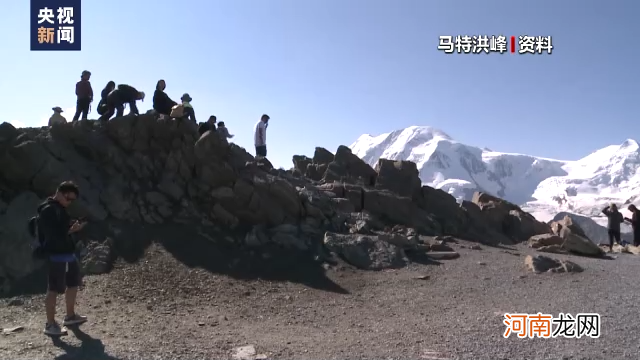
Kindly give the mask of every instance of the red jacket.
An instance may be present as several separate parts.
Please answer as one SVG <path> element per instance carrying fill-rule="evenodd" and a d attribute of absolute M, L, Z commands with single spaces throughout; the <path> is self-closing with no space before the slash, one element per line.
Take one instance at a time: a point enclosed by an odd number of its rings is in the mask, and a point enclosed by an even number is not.
<path fill-rule="evenodd" d="M 93 92 L 90 81 L 86 80 L 80 80 L 76 85 L 76 91 L 75 91 L 78 99 L 85 99 L 87 98 L 92 99 L 93 97 Z"/>

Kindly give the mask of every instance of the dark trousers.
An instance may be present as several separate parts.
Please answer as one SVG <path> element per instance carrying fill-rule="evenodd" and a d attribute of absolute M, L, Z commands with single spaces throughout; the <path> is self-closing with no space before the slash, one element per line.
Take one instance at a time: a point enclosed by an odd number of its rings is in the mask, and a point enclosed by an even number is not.
<path fill-rule="evenodd" d="M 638 232 L 634 231 L 633 236 L 633 240 L 634 246 L 640 246 L 640 232 Z"/>
<path fill-rule="evenodd" d="M 616 243 L 621 243 L 621 234 L 619 230 L 608 230 L 608 232 L 610 247 L 612 247 L 614 243 L 614 238 Z"/>
<path fill-rule="evenodd" d="M 106 121 L 110 119 L 114 114 L 115 113 L 117 118 L 123 116 L 124 110 L 124 104 L 120 103 L 107 103 L 106 105 L 107 109 L 105 113 L 100 119 L 102 121 Z"/>
<path fill-rule="evenodd" d="M 260 156 L 265 157 L 267 156 L 267 150 L 266 145 L 261 145 L 263 146 L 256 146 L 256 156 Z"/>
<path fill-rule="evenodd" d="M 85 120 L 87 119 L 89 111 L 91 101 L 92 100 L 88 98 L 84 98 L 82 99 L 78 99 L 77 101 L 76 112 L 72 120 L 72 122 L 78 121 L 79 118 L 82 113 L 82 119 Z"/>
<path fill-rule="evenodd" d="M 48 290 L 60 294 L 65 293 L 66 289 L 69 288 L 78 287 L 80 284 L 81 275 L 80 274 L 80 269 L 78 261 L 66 262 L 57 262 L 49 260 L 48 265 Z"/>

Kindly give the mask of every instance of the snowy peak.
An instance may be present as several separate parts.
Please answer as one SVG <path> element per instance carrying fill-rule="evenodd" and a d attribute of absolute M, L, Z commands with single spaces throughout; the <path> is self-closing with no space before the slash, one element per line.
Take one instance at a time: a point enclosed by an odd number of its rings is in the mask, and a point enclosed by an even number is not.
<path fill-rule="evenodd" d="M 420 147 L 442 140 L 447 141 L 453 141 L 449 135 L 438 129 L 427 126 L 413 126 L 377 136 L 363 135 L 356 140 L 350 147 L 354 153 L 373 166 L 379 158 L 410 160 L 417 162 L 422 158 Z M 413 153 L 419 154 L 416 156 L 412 156 Z"/>
<path fill-rule="evenodd" d="M 458 143 L 443 131 L 429 126 L 413 126 L 377 136 L 363 135 L 351 146 L 352 151 L 372 166 L 381 158 L 413 161 L 417 165 L 423 184 L 444 190 L 455 197 L 469 199 L 474 191 L 486 191 L 518 204 L 542 221 L 549 221 L 559 212 L 564 211 L 588 216 L 600 223 L 599 213 L 604 205 L 611 202 L 623 203 L 637 198 L 640 191 L 640 146 L 636 140 L 628 139 L 618 145 L 611 145 L 596 151 L 577 161 L 565 161 L 520 154 L 495 152 L 486 147 L 481 148 Z"/>

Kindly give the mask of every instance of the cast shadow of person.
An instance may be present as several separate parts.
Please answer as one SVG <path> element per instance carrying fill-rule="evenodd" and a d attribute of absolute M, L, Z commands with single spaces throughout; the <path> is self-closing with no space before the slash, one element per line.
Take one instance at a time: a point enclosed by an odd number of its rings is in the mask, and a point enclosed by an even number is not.
<path fill-rule="evenodd" d="M 121 360 L 118 358 L 105 353 L 105 347 L 101 340 L 92 337 L 84 332 L 77 326 L 71 326 L 67 329 L 82 342 L 80 346 L 72 345 L 59 338 L 52 338 L 54 346 L 58 347 L 65 351 L 66 353 L 56 357 L 55 360 L 77 360 L 81 359 L 104 360 Z"/>

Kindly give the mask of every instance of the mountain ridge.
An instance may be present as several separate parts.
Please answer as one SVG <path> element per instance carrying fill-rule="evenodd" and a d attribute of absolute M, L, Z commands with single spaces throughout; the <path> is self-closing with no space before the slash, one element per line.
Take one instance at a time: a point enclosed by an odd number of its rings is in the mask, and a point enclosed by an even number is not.
<path fill-rule="evenodd" d="M 474 191 L 484 191 L 506 199 L 521 206 L 541 221 L 551 221 L 558 213 L 567 212 L 589 217 L 602 226 L 607 221 L 601 214 L 602 208 L 611 202 L 622 204 L 635 203 L 640 186 L 640 146 L 636 140 L 630 138 L 617 145 L 610 145 L 594 151 L 579 160 L 562 160 L 525 154 L 494 151 L 485 146 L 479 147 L 465 144 L 454 139 L 444 131 L 430 126 L 411 126 L 375 136 L 368 134 L 360 136 L 350 147 L 354 153 L 373 167 L 380 157 L 392 160 L 408 160 L 416 163 L 423 184 L 444 190 L 458 199 L 469 200 Z"/>

